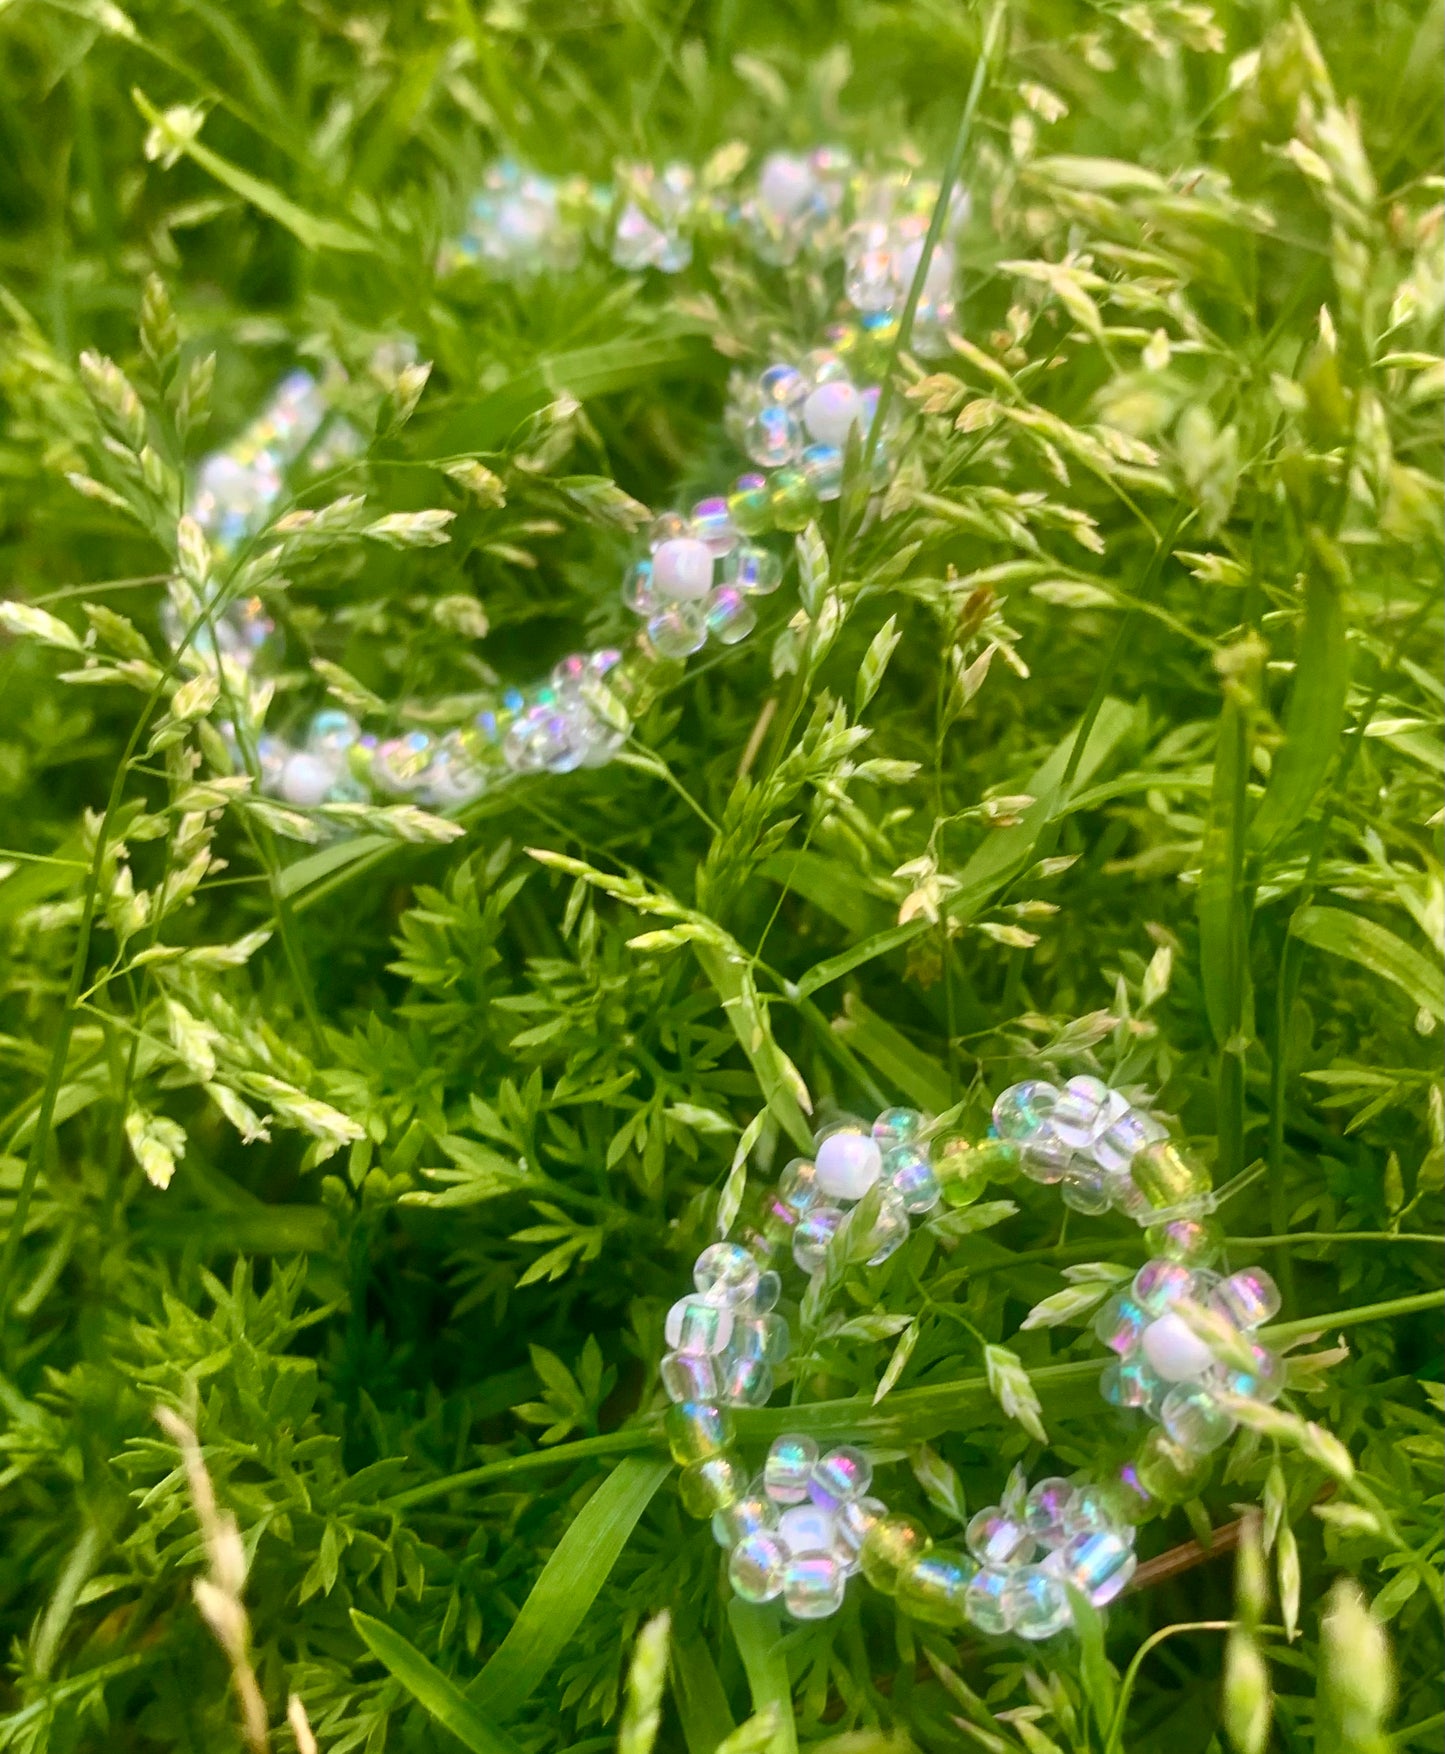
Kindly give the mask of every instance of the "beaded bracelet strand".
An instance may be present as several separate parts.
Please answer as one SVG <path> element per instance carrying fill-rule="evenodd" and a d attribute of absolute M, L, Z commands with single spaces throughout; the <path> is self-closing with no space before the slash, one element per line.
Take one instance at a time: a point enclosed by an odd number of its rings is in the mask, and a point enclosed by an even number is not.
<path fill-rule="evenodd" d="M 380 739 L 337 708 L 316 713 L 299 743 L 269 732 L 255 739 L 262 789 L 300 807 L 403 796 L 444 810 L 466 804 L 515 775 L 602 765 L 615 755 L 658 684 L 661 666 L 687 659 L 707 643 L 738 644 L 756 626 L 756 603 L 781 585 L 784 561 L 760 537 L 801 531 L 841 492 L 848 441 L 871 431 L 880 401 L 875 376 L 889 356 L 938 186 L 903 174 L 864 176 L 833 148 L 808 155 L 772 154 L 749 189 L 707 186 L 683 167 L 626 171 L 614 189 L 559 183 L 505 164 L 490 172 L 460 241 L 443 254 L 443 267 L 477 266 L 513 274 L 569 266 L 589 242 L 605 242 L 616 266 L 676 273 L 692 259 L 693 239 L 734 237 L 772 263 L 841 261 L 851 318 L 829 326 L 824 345 L 732 378 L 725 427 L 751 464 L 726 493 L 656 517 L 647 533 L 647 552 L 627 566 L 621 596 L 644 625 L 632 643 L 569 656 L 539 686 L 502 689 L 464 724 L 438 735 L 420 729 Z M 308 372 L 293 372 L 236 442 L 203 460 L 196 475 L 192 514 L 213 545 L 225 554 L 264 529 L 294 467 L 329 468 L 363 448 L 359 434 L 329 408 L 325 387 Z M 275 631 L 258 597 L 247 597 L 214 618 L 214 634 L 193 643 L 195 661 L 226 666 L 232 692 L 259 723 L 266 695 L 251 677 Z M 953 318 L 954 238 L 968 211 L 961 195 L 931 262 L 915 321 L 913 346 L 925 350 Z M 872 487 L 885 486 L 896 455 L 899 426 L 893 419 L 874 443 Z M 188 601 L 172 607 L 168 629 L 174 642 L 203 606 Z"/>
<path fill-rule="evenodd" d="M 1094 1330 L 1119 1356 L 1105 1368 L 1100 1388 L 1112 1405 L 1144 1408 L 1158 1423 L 1135 1459 L 1105 1481 L 1012 1478 L 1000 1504 L 981 1511 L 967 1524 L 964 1549 L 934 1545 L 922 1526 L 872 1495 L 873 1471 L 866 1454 L 848 1444 L 821 1454 L 811 1438 L 795 1433 L 778 1438 L 754 1479 L 736 1453 L 731 1408 L 765 1406 L 788 1349 L 788 1327 L 777 1309 L 787 1257 L 806 1275 L 818 1273 L 852 1209 L 879 1188 L 854 1256 L 880 1265 L 906 1241 L 912 1222 L 939 1206 L 973 1203 L 988 1182 L 1018 1175 L 1070 1187 L 1089 1184 L 1088 1167 L 1110 1178 L 1110 1201 L 1146 1226 L 1162 1218 L 1176 1254 L 1218 1256 L 1221 1240 L 1199 1215 L 1213 1209 L 1207 1172 L 1170 1142 L 1161 1123 L 1095 1078 L 1077 1078 L 1061 1090 L 1036 1080 L 1008 1088 L 994 1105 L 990 1137 L 977 1144 L 908 1108 L 888 1109 L 871 1124 L 855 1116 L 837 1117 L 817 1133 L 813 1157 L 788 1163 L 759 1226 L 703 1250 L 694 1268 L 694 1290 L 668 1311 L 660 1376 L 672 1405 L 666 1424 L 685 1509 L 712 1522 L 734 1594 L 754 1603 L 780 1598 L 794 1619 L 822 1618 L 836 1611 L 855 1571 L 918 1619 L 1039 1641 L 1072 1625 L 1071 1587 L 1102 1608 L 1125 1588 L 1135 1570 L 1135 1525 L 1155 1510 L 1194 1495 L 1206 1456 L 1236 1429 L 1226 1397 L 1274 1399 L 1283 1380 L 1278 1360 L 1255 1336 L 1280 1306 L 1272 1281 L 1258 1269 L 1226 1276 L 1175 1257 L 1152 1259 L 1099 1311 Z"/>

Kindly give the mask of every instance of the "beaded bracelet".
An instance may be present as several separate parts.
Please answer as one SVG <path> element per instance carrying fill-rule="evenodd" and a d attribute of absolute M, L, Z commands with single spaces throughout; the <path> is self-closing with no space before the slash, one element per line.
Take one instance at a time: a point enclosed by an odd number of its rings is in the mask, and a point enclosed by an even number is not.
<path fill-rule="evenodd" d="M 725 427 L 755 468 L 739 476 L 729 492 L 656 518 L 647 534 L 648 552 L 628 564 L 622 600 L 645 624 L 630 645 L 571 655 L 538 686 L 502 689 L 464 724 L 438 735 L 420 729 L 381 739 L 336 708 L 316 713 L 299 742 L 264 732 L 254 742 L 262 789 L 300 807 L 402 797 L 443 809 L 464 805 L 513 776 L 602 765 L 615 755 L 660 681 L 660 666 L 690 657 L 711 639 L 735 645 L 756 626 L 756 601 L 779 588 L 784 561 L 758 537 L 801 530 L 842 490 L 846 449 L 872 430 L 880 403 L 876 376 L 886 362 L 920 256 L 938 185 L 901 173 L 865 177 L 833 148 L 807 155 L 772 154 L 748 188 L 722 188 L 679 167 L 625 170 L 614 188 L 560 183 L 508 164 L 489 172 L 459 242 L 442 253 L 444 269 L 472 265 L 513 274 L 571 266 L 589 242 L 604 243 L 618 267 L 678 272 L 691 260 L 693 239 L 733 237 L 771 263 L 840 261 L 851 318 L 828 327 L 824 346 L 732 378 Z M 330 409 L 325 386 L 308 372 L 294 372 L 236 442 L 204 459 L 195 476 L 192 515 L 217 551 L 231 553 L 264 529 L 294 469 L 330 467 L 363 448 L 359 433 Z M 191 643 L 196 662 L 222 667 L 249 720 L 259 723 L 268 696 L 251 676 L 275 630 L 259 599 L 250 596 L 214 616 Z M 969 211 L 960 193 L 932 258 L 915 317 L 913 346 L 924 352 L 952 320 L 956 233 Z M 870 487 L 885 485 L 896 453 L 899 425 L 893 418 L 874 439 Z M 206 606 L 187 599 L 171 607 L 167 631 L 175 644 Z"/>
<path fill-rule="evenodd" d="M 660 1380 L 673 1405 L 665 1422 L 686 1509 L 711 1521 L 734 1593 L 752 1603 L 780 1598 L 794 1619 L 824 1618 L 841 1606 L 848 1577 L 857 1571 L 920 1620 L 1039 1640 L 1072 1625 L 1071 1586 L 1100 1608 L 1124 1590 L 1135 1569 L 1135 1525 L 1156 1506 L 1180 1502 L 1198 1490 L 1204 1458 L 1237 1428 L 1225 1396 L 1274 1400 L 1283 1384 L 1280 1362 L 1255 1333 L 1280 1307 L 1273 1281 L 1258 1269 L 1223 1276 L 1199 1262 L 1221 1250 L 1207 1171 L 1169 1141 L 1163 1124 L 1094 1077 L 1057 1087 L 1035 1080 L 1007 1088 L 994 1104 L 990 1137 L 977 1144 L 910 1108 L 889 1108 L 872 1123 L 844 1115 L 818 1131 L 813 1159 L 794 1159 L 784 1169 L 761 1226 L 703 1250 L 694 1268 L 694 1290 L 668 1312 Z M 799 1270 L 814 1275 L 860 1200 L 880 1188 L 854 1256 L 880 1265 L 906 1241 L 914 1217 L 975 1201 L 987 1183 L 1021 1174 L 1069 1192 L 1085 1188 L 1093 1211 L 1115 1206 L 1167 1241 L 1171 1255 L 1150 1260 L 1096 1316 L 1095 1332 L 1118 1356 L 1104 1369 L 1101 1391 L 1114 1406 L 1145 1409 L 1159 1426 L 1113 1480 L 1071 1482 L 1054 1476 L 1029 1489 L 1015 1476 L 1002 1499 L 969 1521 L 964 1550 L 933 1544 L 921 1525 L 871 1495 L 872 1467 L 863 1452 L 846 1445 L 822 1454 L 806 1434 L 780 1437 L 751 1481 L 735 1450 L 731 1406 L 765 1406 L 788 1348 L 788 1325 L 777 1312 L 784 1245 Z"/>

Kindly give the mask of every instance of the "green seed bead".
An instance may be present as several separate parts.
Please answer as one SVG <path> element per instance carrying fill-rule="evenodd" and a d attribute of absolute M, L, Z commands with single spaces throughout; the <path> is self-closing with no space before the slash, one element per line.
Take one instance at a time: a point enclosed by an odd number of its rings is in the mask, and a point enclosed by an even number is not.
<path fill-rule="evenodd" d="M 902 1568 L 898 1575 L 896 1597 L 899 1607 L 911 1617 L 944 1627 L 957 1628 L 965 1622 L 964 1602 L 969 1585 L 979 1568 L 958 1549 L 937 1547 Z"/>
<path fill-rule="evenodd" d="M 729 1409 L 706 1402 L 682 1402 L 670 1407 L 665 1418 L 665 1429 L 673 1459 L 682 1467 L 703 1461 L 724 1452 L 733 1441 L 733 1419 Z"/>
<path fill-rule="evenodd" d="M 1210 1473 L 1209 1458 L 1187 1452 L 1160 1429 L 1150 1432 L 1141 1450 L 1135 1469 L 1139 1482 L 1155 1500 L 1164 1505 L 1181 1504 L 1196 1496 Z"/>
<path fill-rule="evenodd" d="M 773 517 L 770 494 L 767 487 L 739 489 L 729 496 L 727 501 L 729 514 L 735 527 L 741 534 L 749 536 L 764 534 L 772 528 Z"/>
<path fill-rule="evenodd" d="M 1150 1227 L 1145 1232 L 1145 1241 L 1151 1255 L 1193 1267 L 1211 1266 L 1221 1258 L 1224 1247 L 1224 1234 L 1214 1221 L 1181 1218 Z"/>
<path fill-rule="evenodd" d="M 1177 1206 L 1208 1192 L 1213 1184 L 1207 1168 L 1169 1141 L 1160 1141 L 1145 1147 L 1135 1155 L 1130 1166 L 1130 1173 L 1135 1185 L 1153 1207 L 1162 1209 Z"/>
<path fill-rule="evenodd" d="M 689 1514 L 700 1520 L 707 1520 L 736 1503 L 746 1491 L 748 1482 L 745 1470 L 731 1453 L 721 1453 L 687 1466 L 679 1476 L 679 1493 L 682 1504 Z"/>
<path fill-rule="evenodd" d="M 989 1180 L 988 1162 L 983 1152 L 963 1135 L 951 1134 L 933 1141 L 931 1146 L 934 1170 L 945 1202 L 954 1207 L 964 1207 L 976 1201 L 987 1187 Z"/>
<path fill-rule="evenodd" d="M 932 1539 L 917 1521 L 902 1514 L 891 1514 L 880 1519 L 869 1530 L 859 1551 L 860 1568 L 870 1584 L 884 1594 L 893 1595 L 897 1590 L 901 1573 L 929 1552 L 932 1546 Z"/>
<path fill-rule="evenodd" d="M 816 493 L 806 474 L 797 466 L 787 465 L 777 470 L 771 478 L 771 509 L 774 521 L 779 529 L 792 532 L 801 531 L 818 514 L 819 504 Z"/>

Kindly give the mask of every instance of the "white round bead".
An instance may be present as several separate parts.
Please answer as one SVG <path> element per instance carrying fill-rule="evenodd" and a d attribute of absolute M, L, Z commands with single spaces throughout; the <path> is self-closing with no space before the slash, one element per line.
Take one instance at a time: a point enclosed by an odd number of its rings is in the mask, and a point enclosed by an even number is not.
<path fill-rule="evenodd" d="M 763 162 L 758 181 L 758 198 L 763 207 L 780 220 L 791 219 L 811 201 L 816 185 L 814 173 L 805 159 L 786 153 L 774 153 Z"/>
<path fill-rule="evenodd" d="M 791 1556 L 830 1552 L 834 1545 L 836 1537 L 833 1514 L 810 1504 L 793 1506 L 782 1513 L 776 1534 Z"/>
<path fill-rule="evenodd" d="M 714 555 L 705 543 L 692 537 L 679 537 L 663 542 L 655 551 L 652 558 L 652 585 L 657 593 L 674 599 L 694 601 L 707 597 L 712 585 Z"/>
<path fill-rule="evenodd" d="M 296 752 L 289 757 L 282 768 L 279 780 L 279 790 L 282 797 L 291 804 L 305 807 L 318 805 L 324 801 L 336 778 L 335 768 L 309 752 Z"/>
<path fill-rule="evenodd" d="M 829 1135 L 817 1148 L 815 1163 L 817 1183 L 826 1194 L 834 1199 L 859 1200 L 868 1190 L 881 1173 L 882 1155 L 878 1143 L 867 1134 L 841 1132 Z"/>
<path fill-rule="evenodd" d="M 834 381 L 820 385 L 811 392 L 804 403 L 803 416 L 805 426 L 815 442 L 841 449 L 845 447 L 851 430 L 863 420 L 863 398 L 850 381 Z"/>
<path fill-rule="evenodd" d="M 1171 1310 L 1157 1318 L 1144 1329 L 1141 1339 L 1142 1349 L 1149 1363 L 1159 1377 L 1168 1382 L 1182 1382 L 1198 1378 L 1215 1363 L 1214 1355 L 1208 1345 L 1193 1332 L 1181 1316 Z"/>

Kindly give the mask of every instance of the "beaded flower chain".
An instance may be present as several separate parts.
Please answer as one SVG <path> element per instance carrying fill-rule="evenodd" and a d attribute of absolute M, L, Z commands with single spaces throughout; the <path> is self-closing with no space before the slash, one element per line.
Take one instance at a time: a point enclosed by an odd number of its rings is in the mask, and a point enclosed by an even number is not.
<path fill-rule="evenodd" d="M 1223 1248 L 1217 1228 L 1201 1219 L 1213 1206 L 1207 1172 L 1169 1141 L 1162 1125 L 1095 1078 L 1075 1078 L 1062 1090 L 1037 1080 L 1011 1087 L 995 1102 L 990 1137 L 978 1144 L 908 1108 L 888 1109 L 872 1123 L 843 1115 L 818 1131 L 813 1157 L 788 1163 L 760 1222 L 739 1240 L 711 1243 L 694 1264 L 694 1289 L 667 1312 L 661 1382 L 672 1403 L 665 1423 L 685 1508 L 712 1523 L 735 1595 L 755 1603 L 780 1598 L 795 1619 L 823 1618 L 841 1607 L 848 1577 L 857 1572 L 919 1619 L 1039 1641 L 1072 1625 L 1071 1587 L 1101 1608 L 1123 1591 L 1135 1571 L 1135 1525 L 1154 1509 L 1193 1496 L 1205 1457 L 1236 1429 L 1230 1397 L 1274 1399 L 1283 1380 L 1279 1361 L 1254 1335 L 1280 1306 L 1272 1281 L 1259 1270 L 1223 1276 L 1198 1263 Z M 873 1469 L 866 1455 L 847 1444 L 821 1454 L 811 1438 L 797 1433 L 776 1439 L 755 1478 L 737 1455 L 731 1408 L 765 1406 L 788 1353 L 788 1326 L 777 1310 L 787 1258 L 806 1275 L 820 1272 L 835 1238 L 859 1215 L 868 1227 L 851 1248 L 853 1258 L 880 1265 L 907 1240 L 912 1223 L 940 1205 L 968 1206 L 989 1182 L 1021 1175 L 1064 1189 L 1092 1188 L 1091 1210 L 1116 1206 L 1164 1237 L 1172 1257 L 1151 1260 L 1100 1310 L 1095 1331 L 1120 1357 L 1104 1369 L 1101 1391 L 1116 1406 L 1145 1408 L 1158 1422 L 1136 1460 L 1105 1481 L 1011 1480 L 1001 1503 L 979 1512 L 967 1526 L 964 1549 L 934 1545 L 922 1526 L 872 1495 Z M 1104 1200 L 1090 1172 L 1109 1179 Z"/>
<path fill-rule="evenodd" d="M 888 356 L 918 264 L 938 186 L 904 174 L 863 175 L 835 148 L 804 157 L 780 152 L 765 159 L 751 188 L 732 187 L 682 166 L 626 169 L 614 188 L 551 180 L 505 163 L 488 174 L 461 238 L 443 252 L 441 267 L 510 274 L 566 269 L 590 246 L 605 246 L 618 268 L 676 273 L 689 266 L 696 244 L 732 237 L 773 264 L 840 262 L 850 318 L 829 327 L 824 345 L 732 379 L 725 428 L 752 465 L 728 491 L 653 520 L 646 553 L 627 567 L 621 595 L 644 625 L 629 645 L 570 655 L 539 686 L 503 689 L 467 722 L 439 735 L 421 729 L 379 738 L 343 710 L 320 710 L 297 742 L 271 732 L 255 738 L 261 788 L 298 807 L 400 797 L 443 809 L 463 805 L 516 775 L 606 764 L 661 681 L 660 667 L 696 654 L 710 639 L 732 646 L 756 627 L 756 602 L 782 584 L 784 559 L 761 538 L 803 530 L 843 488 L 846 455 L 875 425 L 880 395 L 873 378 Z M 292 475 L 332 466 L 363 448 L 359 434 L 331 410 L 324 386 L 310 373 L 286 377 L 265 411 L 231 446 L 206 458 L 196 474 L 192 515 L 216 548 L 230 552 L 265 528 Z M 219 614 L 191 645 L 198 661 L 225 667 L 231 691 L 258 725 L 268 696 L 251 672 L 261 666 L 275 630 L 259 599 L 248 597 Z M 969 208 L 960 194 L 931 260 L 915 316 L 912 346 L 925 352 L 954 316 L 955 236 Z M 870 487 L 885 486 L 895 458 L 899 424 L 892 420 L 873 440 Z M 205 605 L 174 605 L 168 630 L 175 644 Z"/>

